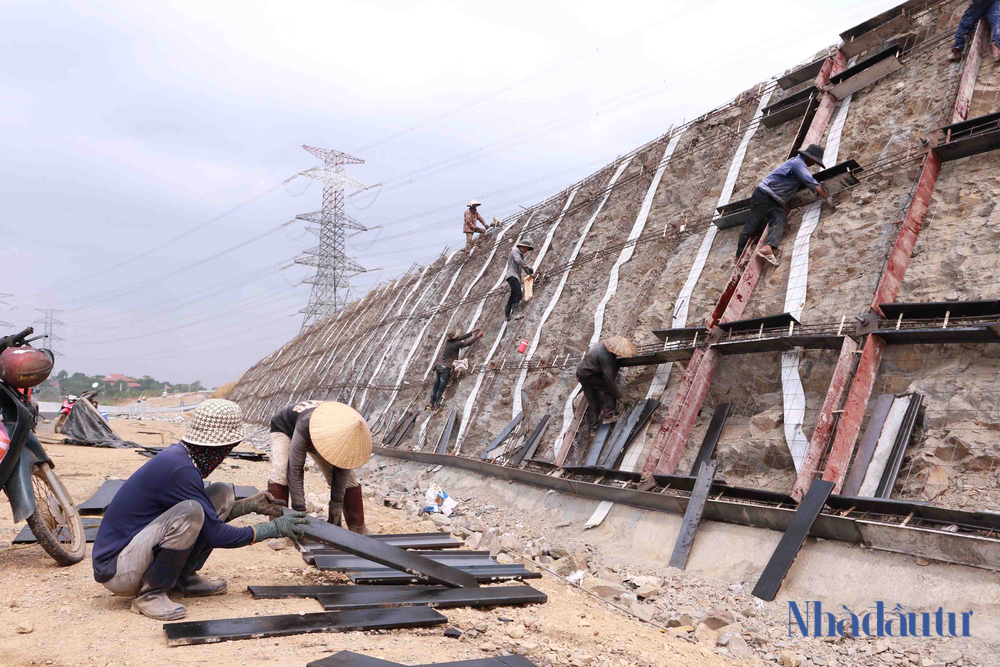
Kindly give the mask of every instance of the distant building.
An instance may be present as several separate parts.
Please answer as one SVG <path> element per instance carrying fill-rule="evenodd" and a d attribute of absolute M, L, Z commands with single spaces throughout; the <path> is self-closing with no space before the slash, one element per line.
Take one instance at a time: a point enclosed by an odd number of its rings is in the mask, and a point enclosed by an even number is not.
<path fill-rule="evenodd" d="M 134 379 L 122 374 L 110 374 L 103 377 L 102 381 L 113 385 L 117 385 L 119 391 L 124 391 L 128 389 L 137 389 L 141 388 L 141 384 Z"/>

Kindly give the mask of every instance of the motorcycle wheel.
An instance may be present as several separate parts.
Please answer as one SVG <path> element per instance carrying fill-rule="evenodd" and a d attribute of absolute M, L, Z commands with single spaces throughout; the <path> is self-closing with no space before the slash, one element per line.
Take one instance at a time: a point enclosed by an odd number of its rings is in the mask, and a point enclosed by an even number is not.
<path fill-rule="evenodd" d="M 67 414 L 60 413 L 54 425 L 54 433 L 58 434 L 61 433 L 61 429 L 67 418 Z"/>
<path fill-rule="evenodd" d="M 62 565 L 72 565 L 79 562 L 84 558 L 86 550 L 86 540 L 82 520 L 69 494 L 49 463 L 41 463 L 36 466 L 32 476 L 33 487 L 36 503 L 36 510 L 26 521 L 39 544 L 55 561 Z"/>

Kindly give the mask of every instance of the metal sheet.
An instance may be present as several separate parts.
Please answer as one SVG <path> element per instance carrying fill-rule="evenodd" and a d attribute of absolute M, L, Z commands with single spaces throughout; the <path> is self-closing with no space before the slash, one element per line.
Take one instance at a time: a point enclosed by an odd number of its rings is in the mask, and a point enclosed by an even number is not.
<path fill-rule="evenodd" d="M 308 663 L 306 667 L 404 667 L 396 663 L 347 651 L 342 651 L 326 658 Z M 534 663 L 520 655 L 510 655 L 488 658 L 483 658 L 454 662 L 420 665 L 415 667 L 537 667 Z"/>
<path fill-rule="evenodd" d="M 892 525 L 857 519 L 856 523 L 864 537 L 865 543 L 874 549 L 923 557 L 930 559 L 982 568 L 994 571 L 1000 571 L 1000 540 L 992 537 L 984 537 L 908 526 Z"/>
<path fill-rule="evenodd" d="M 777 79 L 777 83 L 784 91 L 807 81 L 814 80 L 827 58 L 823 57 L 796 69 L 785 75 Z"/>
<path fill-rule="evenodd" d="M 669 563 L 673 567 L 684 570 L 701 520 L 709 491 L 718 465 L 718 461 L 710 460 L 701 465 L 674 547 Z"/>
<path fill-rule="evenodd" d="M 907 344 L 957 344 L 981 342 L 996 342 L 1000 340 L 994 330 L 986 325 L 981 326 L 963 326 L 943 328 L 935 327 L 908 329 L 878 329 L 874 333 L 890 345 Z"/>
<path fill-rule="evenodd" d="M 520 466 L 526 458 L 530 459 L 534 456 L 543 434 L 550 420 L 550 415 L 545 414 L 542 418 L 538 425 L 529 437 L 521 451 L 515 459 L 513 463 L 514 466 Z"/>
<path fill-rule="evenodd" d="M 810 86 L 802 90 L 773 103 L 764 109 L 761 124 L 768 128 L 772 128 L 805 114 L 812 96 L 819 93 L 814 86 Z"/>
<path fill-rule="evenodd" d="M 983 317 L 988 317 L 1000 315 L 1000 300 L 975 300 L 973 301 L 936 302 L 927 302 L 909 303 L 905 302 L 881 303 L 879 307 L 886 319 L 892 322 L 893 326 L 901 314 L 904 321 L 914 319 L 942 319 L 947 315 L 952 318 Z"/>
<path fill-rule="evenodd" d="M 124 484 L 126 480 L 116 479 L 110 479 L 105 481 L 97 491 L 92 496 L 76 507 L 81 515 L 96 515 L 103 514 L 120 488 Z"/>
<path fill-rule="evenodd" d="M 321 593 L 315 596 L 327 611 L 422 606 L 443 608 L 508 606 L 546 603 L 548 598 L 545 594 L 529 586 L 504 586 L 457 589 L 423 586 L 337 586 L 339 590 Z"/>
<path fill-rule="evenodd" d="M 635 438 L 642 432 L 653 413 L 659 407 L 660 403 L 657 399 L 645 399 L 636 406 L 624 430 L 616 440 L 607 447 L 598 465 L 607 469 L 617 468 L 623 454 Z"/>
<path fill-rule="evenodd" d="M 909 444 L 920 407 L 922 403 L 923 395 L 915 393 L 911 398 L 909 406 L 886 465 L 875 496 L 887 499 L 891 497 L 902 463 L 905 452 Z"/>
<path fill-rule="evenodd" d="M 705 327 L 683 327 L 681 328 L 663 329 L 653 330 L 653 334 L 663 342 L 667 342 L 672 339 L 682 338 L 686 339 L 691 338 L 697 333 L 699 338 L 706 336 L 709 330 Z"/>
<path fill-rule="evenodd" d="M 866 497 L 872 497 L 877 496 L 877 490 L 911 402 L 913 396 L 897 396 L 893 401 L 877 441 L 872 458 L 868 465 L 865 475 L 855 495 Z"/>
<path fill-rule="evenodd" d="M 731 403 L 719 403 L 715 408 L 712 419 L 707 430 L 691 471 L 690 475 L 697 478 L 699 475 L 700 467 L 712 459 L 715 449 L 731 407 Z"/>
<path fill-rule="evenodd" d="M 403 573 L 411 573 L 433 582 L 453 587 L 474 587 L 478 585 L 474 578 L 458 570 L 388 544 L 315 519 L 310 519 L 308 524 L 303 526 L 304 536 L 314 541 L 327 544 L 349 553 L 364 557 L 376 563 L 399 570 Z"/>
<path fill-rule="evenodd" d="M 424 627 L 447 623 L 447 618 L 429 607 L 410 607 L 408 608 L 364 610 L 268 616 L 169 623 L 163 624 L 168 646 L 175 646 L 214 643 L 232 640 L 285 636 L 322 632 L 343 632 L 367 630 Z"/>
<path fill-rule="evenodd" d="M 878 396 L 872 413 L 860 442 L 858 449 L 843 486 L 843 495 L 856 496 L 867 471 L 884 424 L 895 397 L 891 394 L 883 394 Z"/>
<path fill-rule="evenodd" d="M 100 524 L 100 519 L 82 518 L 84 529 L 86 543 L 93 543 L 96 537 Z M 29 526 L 25 525 L 19 532 L 12 542 L 14 544 L 32 544 L 37 543 L 37 539 L 34 535 Z M 58 533 L 61 542 L 70 542 L 71 538 L 65 527 L 60 527 Z"/>
<path fill-rule="evenodd" d="M 403 426 L 394 438 L 390 447 L 396 448 L 400 444 L 407 434 L 410 429 L 416 421 L 418 413 L 414 412 L 405 422 Z"/>
<path fill-rule="evenodd" d="M 867 60 L 844 72 L 841 76 L 872 61 L 870 65 L 849 77 L 845 77 L 828 90 L 837 100 L 841 100 L 859 90 L 872 84 L 894 72 L 902 69 L 903 65 L 898 58 L 901 48 L 897 46 L 887 50 L 872 58 Z"/>
<path fill-rule="evenodd" d="M 832 195 L 859 184 L 856 173 L 863 171 L 855 160 L 848 160 L 834 166 L 816 173 L 812 176 Z M 787 206 L 791 209 L 798 208 L 819 200 L 819 195 L 804 187 L 789 199 Z"/>
<path fill-rule="evenodd" d="M 787 329 L 790 323 L 799 324 L 798 320 L 788 313 L 767 316 L 747 319 L 729 322 L 720 322 L 718 328 L 725 332 L 752 331 L 781 328 Z"/>
<path fill-rule="evenodd" d="M 773 601 L 787 573 L 834 487 L 833 481 L 815 480 L 795 513 L 752 592 L 754 596 L 766 601 Z"/>
<path fill-rule="evenodd" d="M 453 567 L 458 567 L 478 565 L 483 566 L 499 564 L 491 558 L 489 551 L 444 550 L 442 551 L 412 551 L 408 552 Z M 376 564 L 364 557 L 341 552 L 331 554 L 313 553 L 314 564 L 319 570 L 344 572 L 375 568 Z"/>
<path fill-rule="evenodd" d="M 614 425 L 610 423 L 602 423 L 594 435 L 586 456 L 583 462 L 583 466 L 595 466 L 603 448 L 613 428 L 625 420 L 619 419 Z"/>
<path fill-rule="evenodd" d="M 436 452 L 439 454 L 446 454 L 448 446 L 450 443 L 451 436 L 457 416 L 457 410 L 452 409 L 449 414 L 447 421 L 437 445 Z"/>
<path fill-rule="evenodd" d="M 471 578 L 476 584 L 483 583 L 487 584 L 505 581 L 533 579 L 541 578 L 541 573 L 528 570 L 522 565 L 495 565 L 486 567 L 471 567 L 451 568 L 458 571 L 465 577 Z M 388 568 L 373 568 L 366 570 L 362 570 L 346 573 L 350 580 L 356 584 L 375 585 L 412 583 L 417 584 L 424 582 L 420 577 Z"/>
<path fill-rule="evenodd" d="M 490 447 L 486 449 L 480 458 L 485 459 L 487 453 L 501 445 L 511 434 L 515 428 L 519 425 L 523 418 L 523 412 L 519 412 L 494 440 Z"/>
<path fill-rule="evenodd" d="M 852 57 L 881 44 L 891 37 L 906 31 L 913 25 L 911 21 L 899 8 L 895 8 L 844 32 L 840 35 L 844 43 L 839 49 L 848 57 Z"/>

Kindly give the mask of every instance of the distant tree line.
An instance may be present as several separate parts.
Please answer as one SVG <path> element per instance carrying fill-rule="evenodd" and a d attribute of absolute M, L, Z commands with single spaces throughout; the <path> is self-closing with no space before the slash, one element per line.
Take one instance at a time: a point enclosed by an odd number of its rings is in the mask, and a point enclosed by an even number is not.
<path fill-rule="evenodd" d="M 140 387 L 128 387 L 125 381 L 106 382 L 101 379 L 106 375 L 91 376 L 80 372 L 70 375 L 66 370 L 62 370 L 48 378 L 45 383 L 36 388 L 36 396 L 38 400 L 57 400 L 69 394 L 79 395 L 92 389 L 93 382 L 97 382 L 102 390 L 99 400 L 103 402 L 111 402 L 123 399 L 149 398 L 161 396 L 165 390 L 168 394 L 194 391 L 202 391 L 206 389 L 199 380 L 189 383 L 176 383 L 157 380 L 147 375 L 134 380 Z"/>

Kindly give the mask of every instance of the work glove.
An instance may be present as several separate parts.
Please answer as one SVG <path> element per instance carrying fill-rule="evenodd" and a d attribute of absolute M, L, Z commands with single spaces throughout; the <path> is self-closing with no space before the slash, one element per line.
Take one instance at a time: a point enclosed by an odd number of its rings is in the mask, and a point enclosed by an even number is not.
<path fill-rule="evenodd" d="M 255 513 L 268 516 L 273 518 L 281 515 L 283 507 L 269 492 L 260 492 L 259 493 L 241 500 L 237 500 L 233 505 L 227 518 L 227 522 L 244 515 L 251 513 Z"/>
<path fill-rule="evenodd" d="M 309 523 L 305 512 L 291 512 L 266 523 L 253 526 L 255 534 L 254 542 L 259 542 L 265 540 L 282 537 L 286 537 L 294 539 L 302 537 L 304 534 L 300 525 Z"/>
<path fill-rule="evenodd" d="M 328 506 L 328 523 L 342 528 L 342 521 L 343 503 L 330 502 Z"/>

